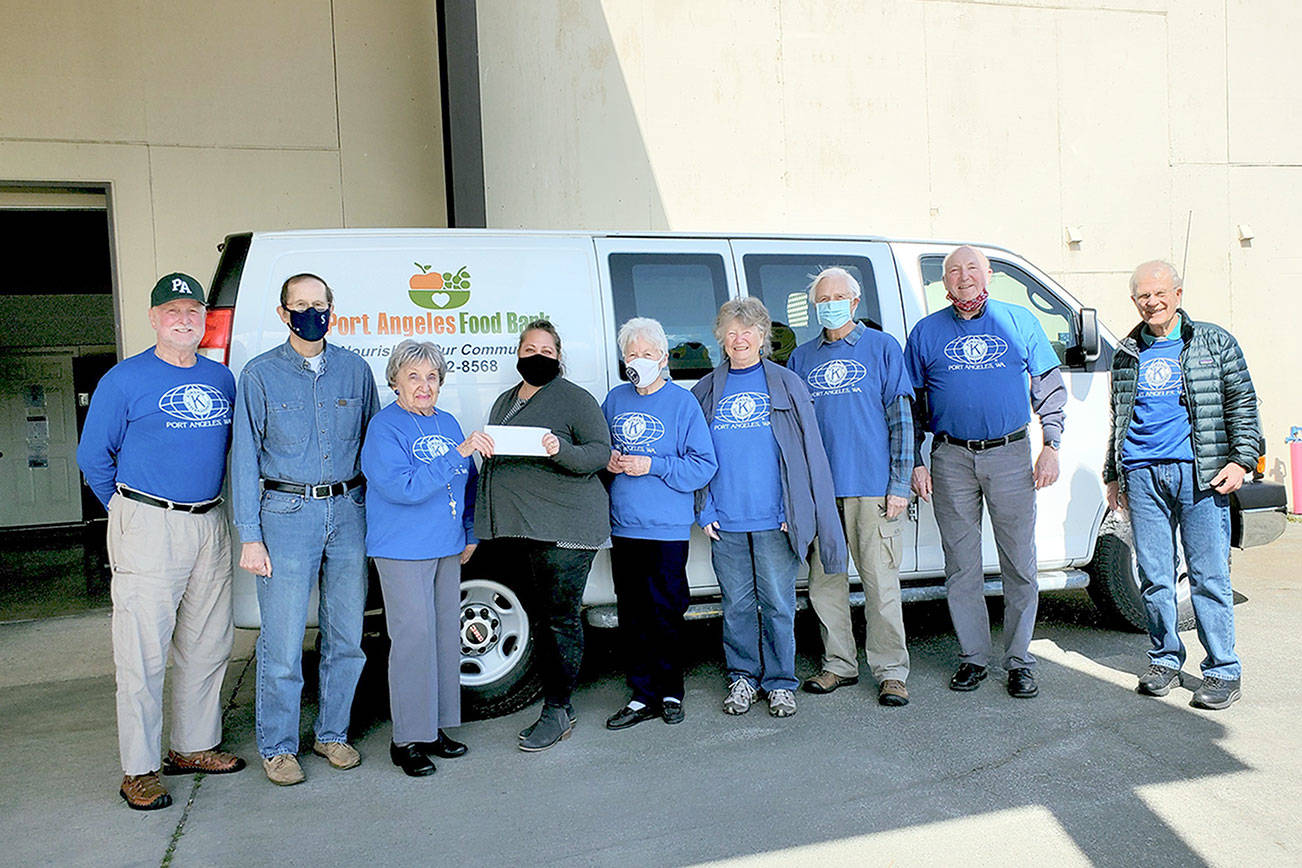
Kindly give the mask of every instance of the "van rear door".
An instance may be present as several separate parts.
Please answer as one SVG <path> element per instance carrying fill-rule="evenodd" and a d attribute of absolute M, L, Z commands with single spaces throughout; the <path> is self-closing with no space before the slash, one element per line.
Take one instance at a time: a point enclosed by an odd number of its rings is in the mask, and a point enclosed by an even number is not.
<path fill-rule="evenodd" d="M 864 295 L 854 316 L 868 326 L 888 332 L 903 346 L 905 331 L 903 309 L 893 258 L 887 243 L 846 240 L 787 240 L 741 239 L 732 241 L 733 260 L 745 294 L 760 298 L 768 309 L 773 321 L 773 360 L 785 365 L 794 348 L 815 338 L 820 330 L 808 293 L 809 282 L 824 268 L 838 266 L 850 272 L 861 285 Z M 907 573 L 914 569 L 916 525 L 910 521 L 902 529 L 903 553 L 900 572 Z"/>

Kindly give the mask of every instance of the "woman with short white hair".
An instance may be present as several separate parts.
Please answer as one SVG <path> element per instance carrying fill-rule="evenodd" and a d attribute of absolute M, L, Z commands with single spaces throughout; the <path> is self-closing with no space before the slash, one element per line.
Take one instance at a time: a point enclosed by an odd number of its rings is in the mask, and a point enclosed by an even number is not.
<path fill-rule="evenodd" d="M 385 375 L 397 399 L 374 416 L 369 424 L 361 452 L 361 467 L 367 481 L 367 554 L 374 559 L 380 577 L 387 626 L 390 635 L 389 680 L 393 728 L 390 759 L 409 776 L 427 776 L 436 770 L 430 755 L 449 758 L 465 754 L 466 746 L 448 737 L 443 729 L 460 725 L 460 571 L 477 546 L 472 523 L 477 474 L 473 458 L 476 435 L 465 438 L 455 417 L 435 407 L 449 366 L 436 344 L 407 339 L 397 344 L 389 358 Z"/>
<path fill-rule="evenodd" d="M 689 393 L 668 379 L 668 339 L 659 321 L 638 316 L 621 325 L 617 340 L 628 382 L 612 388 L 601 407 L 610 428 L 612 447 L 610 458 L 611 561 L 631 699 L 605 721 L 608 729 L 621 730 L 658 716 L 670 725 L 684 720 L 684 692 L 681 631 L 689 599 L 686 566 L 696 491 L 708 483 L 716 468 L 714 448 L 699 405 Z"/>
<path fill-rule="evenodd" d="M 819 432 L 810 395 L 800 377 L 764 358 L 773 325 L 761 300 L 749 297 L 724 302 L 716 318 L 715 333 L 728 359 L 693 387 L 709 426 L 718 462 L 718 472 L 698 499 L 699 522 L 712 541 L 711 558 L 723 600 L 725 661 L 731 686 L 722 706 L 727 714 L 745 714 L 761 692 L 767 694 L 770 714 L 781 718 L 795 713 L 795 578 L 801 561 L 809 557 L 815 536 L 819 538 L 822 563 L 829 574 L 846 570 L 847 550 L 837 511 L 830 467 Z"/>

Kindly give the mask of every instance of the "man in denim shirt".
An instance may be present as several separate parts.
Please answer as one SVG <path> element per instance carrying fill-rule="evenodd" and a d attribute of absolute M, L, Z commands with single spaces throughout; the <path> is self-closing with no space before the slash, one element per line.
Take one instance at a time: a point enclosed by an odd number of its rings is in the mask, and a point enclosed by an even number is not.
<path fill-rule="evenodd" d="M 360 645 L 366 589 L 365 516 L 359 453 L 365 426 L 380 406 L 373 375 L 365 361 L 352 351 L 325 344 L 334 295 L 321 277 L 301 273 L 284 281 L 277 312 L 290 331 L 287 342 L 249 361 L 240 375 L 233 433 L 231 484 L 235 524 L 243 542 L 239 566 L 255 574 L 262 626 L 257 643 L 256 738 L 266 774 L 273 783 L 290 786 L 305 779 L 298 762 L 300 697 L 303 684 L 301 654 L 310 594 L 319 581 L 321 650 L 318 711 L 313 751 L 341 770 L 358 765 L 359 753 L 346 742 L 355 689 L 365 661 Z"/>

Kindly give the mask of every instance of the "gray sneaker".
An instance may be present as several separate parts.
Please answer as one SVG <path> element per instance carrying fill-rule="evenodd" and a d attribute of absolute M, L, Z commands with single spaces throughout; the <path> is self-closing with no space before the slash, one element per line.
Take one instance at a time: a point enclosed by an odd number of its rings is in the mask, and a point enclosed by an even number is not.
<path fill-rule="evenodd" d="M 1210 710 L 1221 710 L 1227 708 L 1233 703 L 1241 698 L 1240 680 L 1226 680 L 1211 676 L 1205 676 L 1201 685 L 1195 692 L 1189 704 L 1193 707 Z"/>
<path fill-rule="evenodd" d="M 1139 678 L 1136 689 L 1139 694 L 1159 697 L 1167 695 L 1179 679 L 1180 670 L 1156 664 L 1150 664 L 1146 671 Z"/>
<path fill-rule="evenodd" d="M 793 691 L 788 689 L 776 689 L 768 691 L 769 710 L 770 714 L 776 717 L 788 717 L 794 715 L 797 709 Z"/>
<path fill-rule="evenodd" d="M 518 743 L 519 749 L 528 752 L 538 752 L 548 749 L 569 736 L 574 727 L 564 707 L 544 706 L 539 719 L 528 736 Z"/>
<path fill-rule="evenodd" d="M 723 709 L 727 714 L 738 715 L 746 713 L 754 702 L 757 694 L 755 687 L 746 678 L 739 678 L 730 685 L 729 692 L 723 702 Z"/>
<path fill-rule="evenodd" d="M 517 734 L 520 741 L 527 739 L 537 726 L 541 719 L 523 729 Z M 577 724 L 578 720 L 576 712 L 572 705 L 567 704 L 565 709 L 570 721 L 571 725 Z"/>

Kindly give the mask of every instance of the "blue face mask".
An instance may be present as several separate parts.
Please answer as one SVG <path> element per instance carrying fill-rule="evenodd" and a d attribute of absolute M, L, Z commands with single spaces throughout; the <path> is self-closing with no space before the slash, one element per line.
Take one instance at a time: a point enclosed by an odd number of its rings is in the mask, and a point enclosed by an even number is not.
<path fill-rule="evenodd" d="M 314 308 L 310 307 L 303 311 L 288 310 L 289 318 L 289 326 L 292 332 L 305 341 L 314 342 L 322 339 L 328 331 L 329 325 L 330 310 L 319 311 Z"/>
<path fill-rule="evenodd" d="M 851 320 L 854 300 L 850 299 L 820 302 L 816 304 L 817 319 L 821 326 L 829 330 L 835 330 L 845 325 Z"/>

